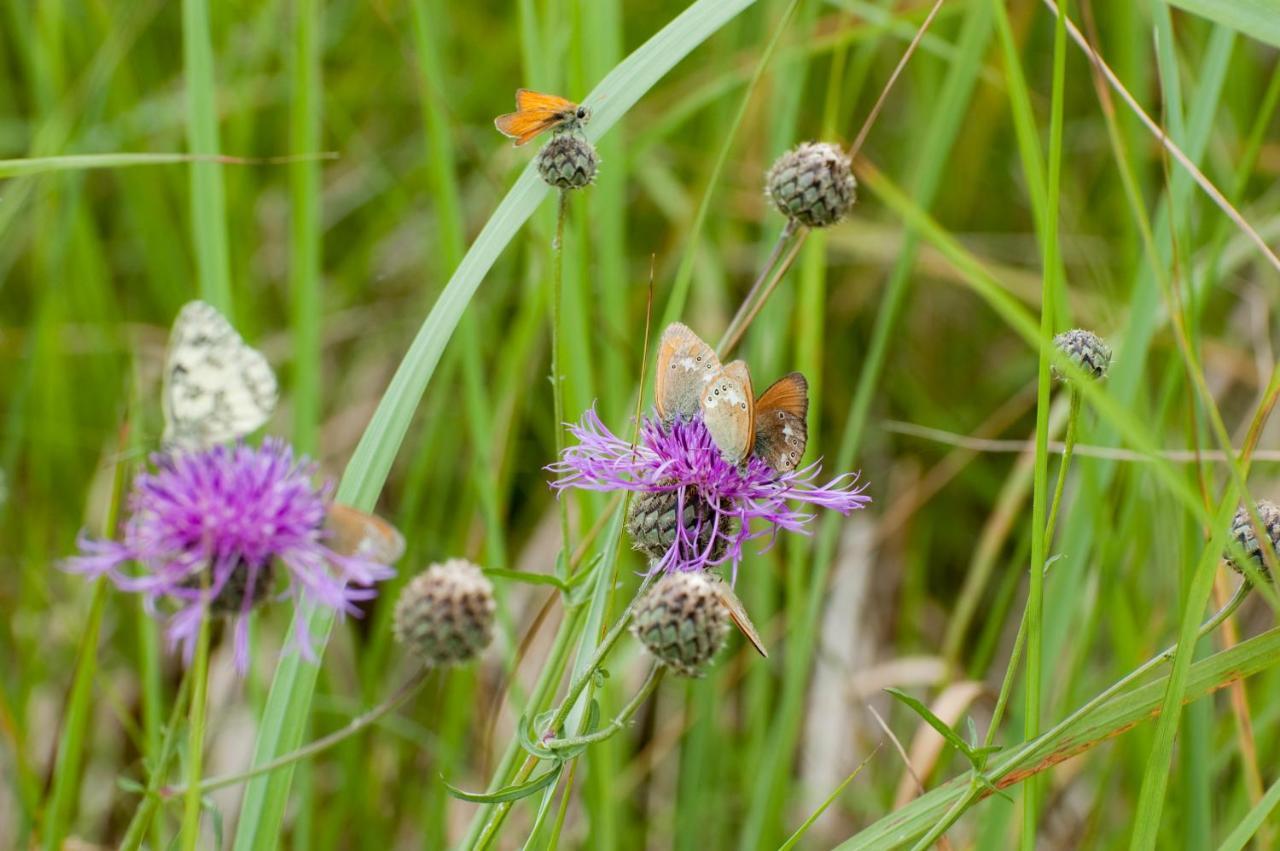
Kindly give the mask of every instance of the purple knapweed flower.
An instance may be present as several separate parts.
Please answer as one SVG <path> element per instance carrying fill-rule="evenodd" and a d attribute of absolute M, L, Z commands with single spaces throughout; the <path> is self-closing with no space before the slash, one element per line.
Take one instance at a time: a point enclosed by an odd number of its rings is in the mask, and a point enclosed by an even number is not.
<path fill-rule="evenodd" d="M 844 474 L 822 486 L 815 483 L 821 467 L 816 463 L 799 470 L 780 473 L 754 454 L 739 466 L 726 461 L 700 416 L 664 424 L 657 417 L 643 420 L 640 441 L 636 446 L 610 432 L 592 407 L 569 431 L 579 443 L 565 449 L 560 460 L 546 468 L 560 476 L 551 486 L 561 491 L 570 488 L 599 491 L 627 490 L 637 493 L 632 518 L 645 495 L 666 494 L 666 503 L 649 515 L 647 530 L 630 526 L 638 547 L 653 556 L 650 572 L 696 571 L 731 561 L 735 578 L 745 541 L 768 535 L 771 542 L 780 530 L 805 533 L 813 515 L 792 507 L 792 502 L 848 513 L 871 502 L 855 473 Z"/>
<path fill-rule="evenodd" d="M 325 544 L 330 536 L 325 527 L 330 501 L 331 486 L 313 484 L 315 468 L 306 458 L 295 459 L 293 451 L 283 440 L 267 438 L 259 449 L 240 444 L 181 454 L 156 453 L 151 460 L 155 469 L 135 476 L 128 502 L 130 516 L 121 542 L 94 540 L 82 535 L 78 543 L 82 554 L 62 563 L 66 570 L 90 576 L 108 576 L 120 589 L 144 594 L 147 610 L 155 614 L 162 599 L 177 607 L 169 617 L 166 632 L 171 647 L 180 645 L 189 664 L 204 612 L 234 616 L 235 665 L 243 674 L 248 664 L 248 613 L 272 592 L 277 568 L 283 568 L 289 580 L 285 595 L 305 606 L 319 606 L 358 615 L 357 603 L 377 595 L 371 584 L 394 575 L 392 567 L 363 556 L 338 553 Z M 313 658 L 307 634 L 294 636 L 304 657 Z"/>

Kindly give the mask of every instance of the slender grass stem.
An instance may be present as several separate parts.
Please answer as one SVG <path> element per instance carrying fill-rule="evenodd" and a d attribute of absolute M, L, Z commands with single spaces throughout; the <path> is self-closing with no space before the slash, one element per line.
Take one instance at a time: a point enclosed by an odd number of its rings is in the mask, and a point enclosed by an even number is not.
<path fill-rule="evenodd" d="M 426 681 L 431 669 L 424 668 L 399 687 L 393 694 L 380 704 L 352 719 L 347 725 L 271 762 L 256 766 L 249 770 L 200 780 L 194 789 L 198 793 L 204 793 L 239 784 L 256 777 L 315 756 L 350 738 L 394 711 L 412 697 Z M 170 798 L 188 794 L 191 790 L 190 782 L 179 786 L 158 790 L 160 798 Z"/>
<path fill-rule="evenodd" d="M 548 740 L 543 743 L 550 751 L 603 741 L 621 731 L 659 684 L 666 669 L 664 665 L 654 664 L 640 688 L 619 714 L 607 725 L 592 733 L 579 736 Z"/>
<path fill-rule="evenodd" d="M 185 851 L 193 851 L 199 846 L 201 805 L 200 782 L 205 731 L 207 702 L 209 641 L 210 624 L 207 595 L 207 571 L 204 577 L 205 590 L 202 594 L 204 610 L 201 614 L 200 626 L 195 649 L 192 676 L 193 684 L 189 717 L 189 729 L 187 759 L 187 788 L 185 792 L 181 836 L 181 848 Z"/>

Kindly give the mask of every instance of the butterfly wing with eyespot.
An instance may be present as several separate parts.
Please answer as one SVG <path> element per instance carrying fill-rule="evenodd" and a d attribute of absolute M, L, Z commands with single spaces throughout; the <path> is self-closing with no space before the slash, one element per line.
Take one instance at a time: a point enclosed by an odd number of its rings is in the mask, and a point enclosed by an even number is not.
<path fill-rule="evenodd" d="M 793 372 L 775 381 L 755 402 L 755 431 L 753 453 L 778 472 L 789 472 L 797 468 L 804 455 L 807 443 L 807 412 L 809 403 L 806 378 L 800 372 Z"/>
<path fill-rule="evenodd" d="M 220 312 L 204 301 L 192 301 L 181 309 L 172 329 L 165 363 L 162 401 L 165 423 L 163 441 L 165 446 L 185 451 L 197 451 L 247 435 L 263 425 L 274 411 L 278 396 L 277 380 L 265 357 L 247 344 Z"/>
<path fill-rule="evenodd" d="M 405 553 L 405 541 L 402 534 L 384 519 L 340 503 L 331 503 L 326 518 L 325 528 L 328 535 L 326 542 L 333 551 L 346 556 L 354 556 L 387 565 L 394 563 Z"/>
<path fill-rule="evenodd" d="M 713 350 L 687 326 L 677 322 L 665 328 L 660 341 L 655 391 L 655 402 L 660 417 L 668 423 L 679 417 L 690 419 L 698 413 L 703 392 L 707 384 L 720 369 L 720 363 Z"/>
<path fill-rule="evenodd" d="M 728 582 L 721 579 L 715 582 L 715 591 L 728 612 L 730 619 L 748 641 L 762 657 L 769 658 L 762 639 L 747 613 L 745 607 Z"/>
<path fill-rule="evenodd" d="M 744 361 L 738 360 L 726 365 L 712 379 L 703 392 L 701 406 L 705 424 L 713 440 L 727 461 L 733 464 L 739 464 L 745 459 L 753 446 L 754 424 L 754 399 L 748 367 Z"/>

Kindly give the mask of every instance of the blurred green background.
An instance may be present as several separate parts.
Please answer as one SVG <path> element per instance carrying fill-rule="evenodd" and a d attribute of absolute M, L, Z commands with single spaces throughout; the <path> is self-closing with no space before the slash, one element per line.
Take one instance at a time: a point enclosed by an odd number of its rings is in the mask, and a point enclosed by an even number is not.
<path fill-rule="evenodd" d="M 230 0 L 183 24 L 200 2 L 0 2 L 0 315 L 0 846 L 47 840 L 54 762 L 94 587 L 55 568 L 83 528 L 100 534 L 116 463 L 139 464 L 160 435 L 158 380 L 168 326 L 181 303 L 226 283 L 232 320 L 282 377 L 282 406 L 267 431 L 290 436 L 338 476 L 408 345 L 465 251 L 538 145 L 514 149 L 491 126 L 521 85 L 578 96 L 685 7 L 681 2 Z M 891 93 L 857 160 L 861 200 L 847 221 L 812 237 L 743 344 L 759 386 L 801 368 L 813 385 L 809 459 L 850 457 L 869 483 L 870 509 L 744 561 L 738 589 L 775 652 L 762 661 L 736 638 L 706 681 L 667 681 L 628 731 L 587 753 L 566 790 L 562 848 L 776 848 L 885 737 L 869 703 L 910 750 L 927 788 L 965 767 L 933 744 L 919 719 L 879 693 L 887 685 L 911 690 L 961 729 L 967 714 L 984 733 L 1022 611 L 1031 538 L 1031 459 L 1011 446 L 958 446 L 910 427 L 1020 442 L 1034 433 L 1037 355 L 976 292 L 943 236 L 969 251 L 1031 316 L 1040 313 L 1042 252 L 1035 211 L 1049 138 L 1054 16 L 1037 1 L 947 0 Z M 756 87 L 746 87 L 790 3 L 761 0 L 692 52 L 600 141 L 600 181 L 572 198 L 565 245 L 566 415 L 575 420 L 593 401 L 614 431 L 627 429 L 640 373 L 651 263 L 655 324 L 667 309 L 715 340 L 751 284 L 784 222 L 762 196 L 763 172 L 784 149 L 809 138 L 851 143 L 932 3 L 800 1 Z M 1167 319 L 1178 311 L 1237 447 L 1274 369 L 1279 276 L 1115 96 L 1102 105 L 1088 59 L 1067 45 L 1059 232 L 1064 283 L 1051 328 L 1090 327 L 1114 343 L 1118 360 L 1105 392 L 1165 450 L 1218 449 Z M 339 626 L 325 658 L 306 738 L 325 733 L 391 691 L 408 668 L 388 639 L 389 608 L 402 581 L 438 558 L 465 555 L 488 567 L 550 572 L 558 549 L 557 511 L 544 469 L 556 452 L 549 377 L 548 281 L 555 202 L 547 200 L 485 278 L 444 354 L 378 505 L 410 541 L 401 572 L 364 619 Z M 499 581 L 501 636 L 479 665 L 437 676 L 397 717 L 299 768 L 280 843 L 286 848 L 441 848 L 460 840 L 476 806 L 449 798 L 439 778 L 471 790 L 485 787 L 562 615 L 546 587 Z M 1148 464 L 1084 453 L 1072 469 L 1045 593 L 1045 718 L 1056 719 L 1172 641 L 1205 531 Z M 1070 7 L 1130 92 L 1274 247 L 1280 239 L 1277 48 L 1153 0 Z M 78 842 L 114 847 L 139 798 L 117 779 L 144 781 L 182 671 L 135 599 L 112 592 L 105 601 L 84 755 L 63 820 Z M 1161 822 L 1161 847 L 1214 848 L 1275 778 L 1280 678 L 1267 671 L 1240 692 L 1194 703 L 1183 718 Z M 1040 848 L 1126 848 L 1155 728 L 1148 724 L 1052 770 L 1042 785 Z M 235 679 L 227 640 L 215 643 L 206 773 L 244 767 L 290 613 L 279 606 L 256 616 L 253 673 Z M 801 847 L 828 848 L 910 799 L 915 787 L 895 748 L 884 745 L 805 836 Z M 1008 848 L 1019 830 L 1016 807 L 998 797 L 977 806 L 951 834 L 956 847 Z M 143 165 L 10 162 L 68 155 L 199 150 L 200 141 L 249 163 Z M 610 661 L 605 714 L 626 702 L 646 664 L 629 639 Z M 1228 468 L 1209 457 L 1169 469 L 1216 501 Z M 183 39 L 208 39 L 206 104 L 193 101 Z M 233 835 L 239 790 L 214 793 L 206 840 Z M 1085 405 L 1081 442 L 1124 449 L 1117 425 Z M 536 805 L 517 803 L 497 847 L 521 847 Z M 885 185 L 938 222 L 923 238 L 885 197 Z M 1253 497 L 1276 495 L 1274 455 L 1261 457 L 1249 481 Z M 1271 608 L 1253 599 L 1237 622 L 1246 636 L 1273 624 Z M 573 498 L 574 528 L 581 534 L 602 514 L 604 499 Z M 165 804 L 149 847 L 165 847 L 180 807 Z M 617 576 L 634 589 L 640 557 L 624 551 Z M 1020 698 L 998 743 L 1021 740 Z M 1060 437 L 1066 398 L 1056 398 L 1053 425 Z M 1259 448 L 1278 448 L 1268 426 Z"/>

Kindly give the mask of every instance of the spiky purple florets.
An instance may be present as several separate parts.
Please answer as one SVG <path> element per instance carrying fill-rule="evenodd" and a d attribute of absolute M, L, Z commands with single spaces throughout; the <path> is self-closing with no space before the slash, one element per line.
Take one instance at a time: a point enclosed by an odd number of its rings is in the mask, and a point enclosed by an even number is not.
<path fill-rule="evenodd" d="M 767 535 L 772 539 L 781 530 L 804 533 L 813 515 L 792 507 L 792 502 L 830 509 L 846 514 L 871 502 L 855 473 L 844 474 L 822 486 L 814 483 L 821 469 L 818 463 L 793 472 L 779 473 L 754 455 L 739 467 L 726 461 L 700 417 L 664 425 L 657 417 L 643 420 L 640 442 L 634 446 L 615 435 L 602 423 L 593 407 L 569 430 L 579 443 L 565 449 L 560 460 L 547 468 L 560 476 L 551 485 L 558 490 L 573 488 L 600 491 L 626 490 L 649 493 L 677 492 L 680 501 L 701 497 L 712 510 L 712 533 L 708 537 L 703 528 L 687 528 L 681 520 L 672 546 L 651 566 L 652 571 L 693 571 L 731 561 L 735 573 L 746 541 Z M 676 511 L 677 519 L 685 516 L 683 509 Z"/>
<path fill-rule="evenodd" d="M 288 444 L 269 437 L 259 449 L 243 445 L 215 447 L 198 453 L 153 455 L 154 471 L 136 475 L 128 502 L 130 515 L 121 542 L 94 540 L 82 535 L 79 544 L 82 554 L 63 563 L 66 570 L 92 576 L 107 575 L 120 589 L 144 594 L 149 611 L 156 611 L 158 601 L 166 598 L 178 607 L 168 620 L 167 635 L 171 646 L 180 645 L 189 661 L 204 611 L 210 608 L 235 615 L 235 659 L 242 673 L 248 665 L 248 612 L 271 585 L 271 571 L 282 566 L 288 577 L 287 595 L 304 604 L 358 615 L 356 603 L 376 596 L 372 584 L 395 574 L 390 566 L 359 557 L 340 554 L 327 547 L 325 525 L 330 494 L 329 485 L 318 487 L 313 482 L 315 467 L 304 458 L 296 459 Z M 300 650 L 310 657 L 309 636 L 298 635 Z M 201 593 L 208 593 L 209 605 L 202 602 Z"/>

